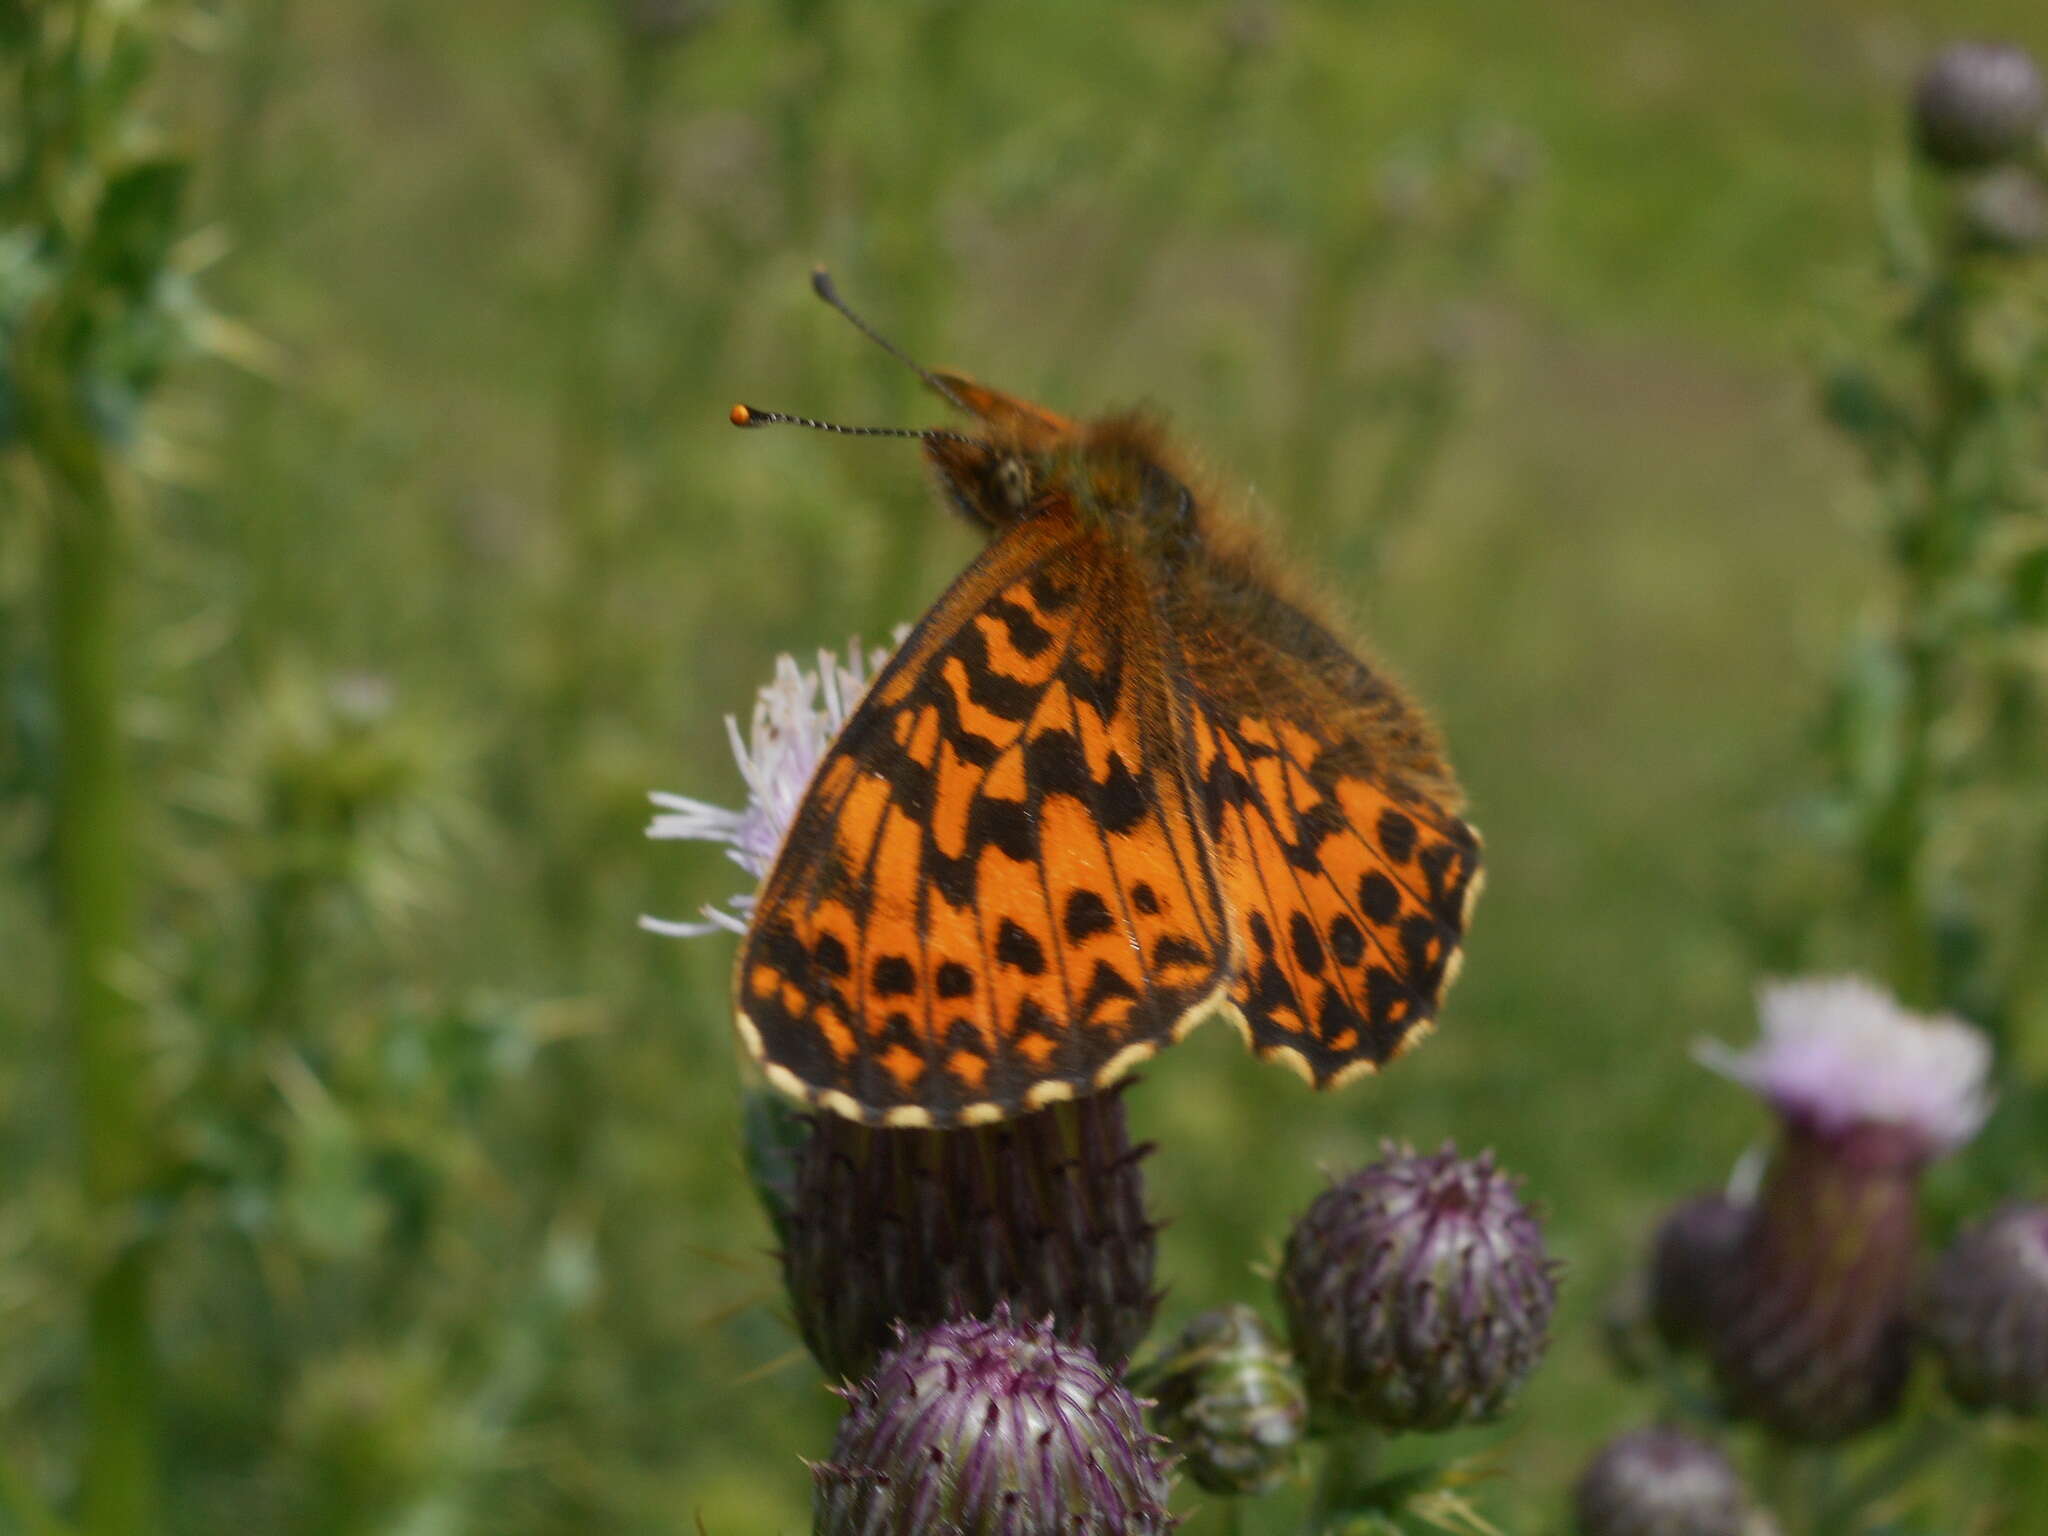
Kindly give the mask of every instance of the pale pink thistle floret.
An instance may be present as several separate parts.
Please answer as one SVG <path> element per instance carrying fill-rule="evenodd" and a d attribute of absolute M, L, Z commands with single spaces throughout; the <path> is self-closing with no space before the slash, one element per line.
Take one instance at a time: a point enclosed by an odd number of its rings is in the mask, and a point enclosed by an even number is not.
<path fill-rule="evenodd" d="M 1803 979 L 1764 985 L 1759 991 L 1760 1037 L 1752 1047 L 1738 1051 L 1716 1042 L 1702 1042 L 1695 1051 L 1702 1063 L 1757 1091 L 1793 1127 L 1830 1140 L 1864 1128 L 1887 1127 L 1906 1133 L 1926 1158 L 1954 1150 L 1975 1135 L 1989 1113 L 1990 1042 L 1982 1032 L 1955 1017 L 1916 1015 L 1866 979 L 1844 977 Z"/>
<path fill-rule="evenodd" d="M 778 656 L 774 681 L 759 689 L 747 737 L 743 740 L 736 717 L 727 716 L 728 736 L 748 792 L 746 805 L 737 811 L 685 796 L 654 791 L 649 797 L 658 809 L 648 828 L 649 838 L 725 843 L 728 856 L 758 882 L 772 867 L 818 765 L 890 653 L 886 648 L 865 649 L 855 640 L 842 656 L 820 651 L 816 670 L 802 669 L 791 655 Z M 704 921 L 674 921 L 643 915 L 639 925 L 648 931 L 672 937 L 694 937 L 723 930 L 744 934 L 755 899 L 751 890 L 731 896 L 725 906 L 703 906 Z"/>

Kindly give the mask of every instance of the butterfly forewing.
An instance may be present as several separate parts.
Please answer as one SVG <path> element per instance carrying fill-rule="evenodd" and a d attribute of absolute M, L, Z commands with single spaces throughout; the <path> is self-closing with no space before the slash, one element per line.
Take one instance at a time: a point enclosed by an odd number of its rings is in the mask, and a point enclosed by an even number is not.
<path fill-rule="evenodd" d="M 1055 508 L 1006 529 L 945 595 L 879 676 L 821 765 L 759 902 L 737 973 L 742 1033 L 779 1086 L 836 1112 L 873 1123 L 948 1125 L 1001 1118 L 1108 1082 L 1202 1014 L 1223 983 L 1229 946 L 1222 894 L 1197 815 L 1165 636 L 1140 573 L 1096 532 Z"/>

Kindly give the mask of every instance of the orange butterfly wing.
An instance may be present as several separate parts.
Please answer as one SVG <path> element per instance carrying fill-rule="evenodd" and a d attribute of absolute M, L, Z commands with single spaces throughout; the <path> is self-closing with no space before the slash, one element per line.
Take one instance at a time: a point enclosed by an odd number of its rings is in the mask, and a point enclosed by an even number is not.
<path fill-rule="evenodd" d="M 821 764 L 758 900 L 736 978 L 741 1036 L 778 1088 L 864 1123 L 944 1126 L 999 1119 L 1106 1084 L 1206 1015 L 1218 999 L 1228 962 L 1227 924 L 1213 860 L 1199 829 L 1166 639 L 1143 579 L 1126 555 L 1058 505 L 1007 528 L 945 594 L 879 675 Z"/>
<path fill-rule="evenodd" d="M 1390 683 L 1364 666 L 1320 625 L 1240 571 L 1212 569 L 1213 585 L 1193 577 L 1191 603 L 1212 616 L 1201 628 L 1183 622 L 1182 651 L 1190 688 L 1195 769 L 1236 935 L 1240 963 L 1228 994 L 1258 1055 L 1285 1061 L 1318 1087 L 1334 1087 L 1404 1051 L 1426 1033 L 1458 962 L 1459 948 L 1479 882 L 1479 838 L 1456 814 L 1459 797 L 1422 717 Z"/>

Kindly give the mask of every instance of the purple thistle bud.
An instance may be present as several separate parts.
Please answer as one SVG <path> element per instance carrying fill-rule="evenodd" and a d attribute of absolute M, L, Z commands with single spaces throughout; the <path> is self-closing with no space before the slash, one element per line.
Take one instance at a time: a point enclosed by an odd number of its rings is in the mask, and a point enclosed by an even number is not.
<path fill-rule="evenodd" d="M 1433 1157 L 1386 1145 L 1381 1160 L 1326 1191 L 1313 1202 L 1289 1237 L 1278 1285 L 1292 1340 L 1319 1421 L 1351 1418 L 1395 1430 L 1435 1430 L 1496 1417 L 1543 1353 L 1556 1294 L 1556 1267 L 1546 1254 L 1540 1228 L 1490 1154 L 1464 1161 L 1449 1144 Z"/>
<path fill-rule="evenodd" d="M 2031 54 L 2015 45 L 1968 40 L 1950 46 L 1935 56 L 1922 73 L 1915 91 L 1913 109 L 1915 136 L 1920 151 L 1930 162 L 1949 170 L 1980 170 L 2017 155 L 2041 127 L 2048 110 L 2048 92 Z"/>
<path fill-rule="evenodd" d="M 1747 1227 L 1752 1207 L 1720 1193 L 1698 1195 L 1677 1205 L 1665 1216 L 1653 1239 L 1649 1271 L 1649 1310 L 1656 1332 L 1668 1348 L 1681 1352 L 1706 1342 L 1715 1286 L 1721 1281 Z"/>
<path fill-rule="evenodd" d="M 2048 1206 L 2013 1204 L 1963 1233 L 1939 1260 L 1930 1279 L 1923 1312 L 1924 1327 L 1943 1366 L 1949 1394 L 1963 1407 L 2037 1415 L 2048 1414 Z"/>
<path fill-rule="evenodd" d="M 1746 1493 L 1737 1473 L 1719 1449 L 1673 1427 L 1652 1427 L 1626 1433 L 1609 1442 L 1585 1468 L 1574 1491 L 1576 1526 L 1580 1536 L 1742 1536 L 1748 1516 Z"/>
<path fill-rule="evenodd" d="M 814 1466 L 814 1532 L 819 1536 L 1147 1536 L 1171 1529 L 1169 1464 L 1164 1442 L 1146 1431 L 1140 1404 L 1087 1349 L 1061 1342 L 1050 1325 L 1013 1326 L 1005 1307 L 990 1321 L 958 1320 L 918 1333 L 903 1333 L 869 1379 L 843 1393 L 849 1404 L 828 1462 Z"/>
<path fill-rule="evenodd" d="M 1191 1321 L 1165 1355 L 1134 1384 L 1157 1398 L 1152 1420 L 1183 1458 L 1183 1468 L 1202 1489 L 1219 1494 L 1253 1494 L 1269 1490 L 1287 1475 L 1308 1422 L 1308 1400 L 1292 1359 L 1254 1309 L 1238 1304 L 1203 1313 Z"/>
<path fill-rule="evenodd" d="M 803 1339 L 829 1376 L 851 1379 L 867 1372 L 901 1321 L 914 1327 L 987 1314 L 1007 1300 L 1023 1315 L 1050 1316 L 1062 1337 L 1085 1345 L 1112 1367 L 1121 1367 L 1148 1329 L 1159 1297 L 1153 1285 L 1157 1226 L 1147 1214 L 1139 1164 L 1152 1147 L 1131 1145 L 1120 1089 L 1056 1105 L 1010 1122 L 952 1130 L 869 1129 L 832 1114 L 815 1115 L 799 1164 L 783 1249 L 783 1276 Z"/>
<path fill-rule="evenodd" d="M 1865 1430 L 1887 1419 L 1899 1405 L 1911 1364 L 1910 1304 L 1918 1252 L 1918 1182 L 1925 1163 L 1974 1135 L 1987 1110 L 1988 1041 L 1957 1019 L 1916 1017 L 1866 981 L 1826 980 L 1768 986 L 1761 994 L 1762 1037 L 1746 1052 L 1703 1047 L 1702 1059 L 1758 1091 L 1780 1116 L 1783 1135 L 1749 1223 L 1712 1292 L 1711 1351 L 1717 1379 L 1732 1411 L 1760 1421 L 1787 1440 L 1823 1444 Z"/>

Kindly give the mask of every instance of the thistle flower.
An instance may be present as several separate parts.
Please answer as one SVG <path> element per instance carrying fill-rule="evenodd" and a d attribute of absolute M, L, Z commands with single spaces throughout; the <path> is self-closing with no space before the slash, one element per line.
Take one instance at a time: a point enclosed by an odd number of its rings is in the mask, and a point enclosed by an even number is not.
<path fill-rule="evenodd" d="M 1464 1161 L 1448 1143 L 1435 1157 L 1386 1146 L 1381 1160 L 1319 1195 L 1290 1234 L 1278 1283 L 1294 1350 L 1302 1365 L 1317 1420 L 1353 1418 L 1394 1430 L 1433 1430 L 1490 1419 L 1501 1412 L 1544 1350 L 1556 1292 L 1556 1267 L 1546 1254 L 1540 1228 L 1490 1154 Z"/>
<path fill-rule="evenodd" d="M 727 855 L 757 882 L 771 869 L 817 765 L 890 653 L 883 649 L 865 650 L 851 641 L 843 658 L 820 651 L 816 671 L 806 671 L 789 655 L 778 656 L 774 681 L 759 690 L 745 741 L 733 716 L 726 717 L 728 738 L 749 793 L 745 808 L 732 810 L 685 796 L 656 792 L 649 797 L 661 811 L 650 823 L 647 836 L 654 839 L 712 841 L 727 845 Z M 695 937 L 723 930 L 744 934 L 754 901 L 752 890 L 730 897 L 725 907 L 703 906 L 703 922 L 673 921 L 643 915 L 639 924 L 649 932 L 675 937 Z"/>
<path fill-rule="evenodd" d="M 2048 112 L 2048 92 L 2031 54 L 2017 46 L 1983 41 L 1965 41 L 1946 48 L 1929 63 L 1916 86 L 1913 107 L 1915 137 L 1921 153 L 1932 163 L 1949 170 L 1980 170 L 2017 155 L 2041 127 Z"/>
<path fill-rule="evenodd" d="M 1750 1219 L 1751 1206 L 1717 1192 L 1699 1195 L 1680 1203 L 1665 1216 L 1653 1238 L 1649 1272 L 1649 1312 L 1655 1330 L 1668 1348 L 1680 1352 L 1705 1342 L 1708 1322 L 1714 1311 L 1714 1290 L 1741 1241 Z"/>
<path fill-rule="evenodd" d="M 869 1379 L 843 1393 L 849 1404 L 828 1462 L 814 1466 L 814 1532 L 819 1536 L 1147 1536 L 1171 1529 L 1169 1468 L 1163 1441 L 1145 1431 L 1140 1404 L 1088 1350 L 1061 1342 L 1048 1325 L 1013 1326 L 1006 1308 L 989 1321 L 954 1321 L 920 1333 L 903 1333 Z"/>
<path fill-rule="evenodd" d="M 1896 1408 L 1910 1367 L 1911 1333 L 1908 1311 L 1917 1251 L 1917 1182 L 1926 1162 L 1968 1140 L 1986 1117 L 1989 1046 L 1981 1034 L 1957 1019 L 1916 1017 L 1866 981 L 1836 978 L 1767 986 L 1761 993 L 1762 1037 L 1744 1053 L 1703 1045 L 1701 1060 L 1756 1090 L 1780 1116 L 1783 1134 L 1749 1223 L 1712 1295 L 1711 1346 L 1716 1376 L 1733 1410 L 1762 1422 L 1784 1438 L 1817 1443 L 1836 1440 L 1881 1422 Z"/>
<path fill-rule="evenodd" d="M 1747 1521 L 1747 1497 L 1739 1477 L 1727 1459 L 1714 1446 L 1672 1427 L 1651 1427 L 1623 1434 L 1607 1444 L 1584 1470 L 1573 1492 L 1579 1536 L 1741 1536 Z"/>
<path fill-rule="evenodd" d="M 2048 1414 L 2048 1206 L 2013 1204 L 1962 1234 L 1938 1262 L 1931 1277 L 1922 1316 L 1927 1334 L 1942 1364 L 1950 1396 L 1965 1407 L 2038 1415 Z"/>
<path fill-rule="evenodd" d="M 1287 1475 L 1308 1420 L 1308 1399 L 1292 1360 L 1256 1311 L 1239 1303 L 1202 1314 L 1190 1322 L 1173 1345 L 1135 1384 L 1156 1398 L 1153 1421 L 1184 1459 L 1183 1468 L 1200 1487 L 1213 1493 L 1237 1495 L 1266 1492 Z"/>
<path fill-rule="evenodd" d="M 1139 1164 L 1152 1148 L 1131 1146 L 1121 1089 L 1049 1107 L 1011 1122 L 951 1131 L 865 1128 L 831 1114 L 816 1115 L 800 1158 L 784 1236 L 783 1273 L 802 1338 L 829 1376 L 851 1379 L 868 1370 L 900 1321 L 915 1326 L 987 1314 L 1006 1300 L 1025 1315 L 1049 1317 L 1060 1336 L 1085 1345 L 1110 1366 L 1122 1366 L 1149 1326 L 1159 1298 L 1153 1284 L 1157 1225 L 1147 1215 Z"/>

